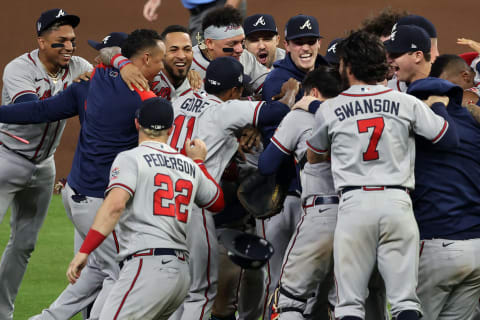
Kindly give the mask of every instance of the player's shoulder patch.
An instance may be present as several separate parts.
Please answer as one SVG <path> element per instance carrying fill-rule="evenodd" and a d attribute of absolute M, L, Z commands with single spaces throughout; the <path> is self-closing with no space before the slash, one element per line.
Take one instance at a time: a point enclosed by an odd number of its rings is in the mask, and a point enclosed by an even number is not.
<path fill-rule="evenodd" d="M 119 167 L 116 167 L 112 168 L 110 175 L 110 180 L 114 180 L 118 178 L 118 176 L 120 173 L 120 169 Z"/>

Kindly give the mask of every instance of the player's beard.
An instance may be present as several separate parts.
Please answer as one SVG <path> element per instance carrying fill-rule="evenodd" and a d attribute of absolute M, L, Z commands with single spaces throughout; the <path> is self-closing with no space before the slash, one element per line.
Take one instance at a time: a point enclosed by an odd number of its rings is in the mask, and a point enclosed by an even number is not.
<path fill-rule="evenodd" d="M 177 74 L 174 70 L 174 69 L 169 66 L 168 64 L 164 64 L 164 67 L 166 71 L 167 71 L 171 78 L 173 83 L 172 83 L 175 88 L 178 88 L 183 82 L 188 74 L 189 68 L 186 69 L 184 74 L 182 76 L 181 71 Z"/>

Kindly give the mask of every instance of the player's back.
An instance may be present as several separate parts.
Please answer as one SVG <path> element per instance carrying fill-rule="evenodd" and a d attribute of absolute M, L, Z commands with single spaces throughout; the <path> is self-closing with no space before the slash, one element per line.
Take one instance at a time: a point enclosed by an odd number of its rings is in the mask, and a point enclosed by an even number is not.
<path fill-rule="evenodd" d="M 434 142 L 438 141 L 443 135 L 448 125 L 444 119 L 435 115 L 424 103 L 414 97 L 394 91 L 383 86 L 356 85 L 342 93 L 337 97 L 326 101 L 321 107 L 317 115 L 318 122 L 328 123 L 328 136 L 331 142 L 331 150 L 332 166 L 336 189 L 340 189 L 346 186 L 378 186 L 389 185 L 404 186 L 410 188 L 414 188 L 414 175 L 415 151 L 414 132 L 424 136 Z"/>
<path fill-rule="evenodd" d="M 128 204 L 125 212 L 120 219 L 119 227 L 120 257 L 148 248 L 168 248 L 186 250 L 186 227 L 192 211 L 192 206 L 197 197 L 202 173 L 199 167 L 190 159 L 165 144 L 152 141 L 147 141 L 142 143 L 137 147 L 119 154 L 112 167 L 109 188 L 116 187 L 122 187 L 134 195 L 132 201 Z M 122 176 L 121 180 L 116 180 L 116 175 Z"/>
<path fill-rule="evenodd" d="M 173 103 L 175 115 L 174 125 L 174 129 L 169 139 L 169 145 L 179 150 L 183 149 L 186 138 L 198 138 L 204 141 L 207 147 L 208 152 L 205 164 L 208 170 L 214 179 L 219 181 L 222 174 L 228 163 L 238 149 L 238 141 L 234 135 L 236 131 L 248 124 L 256 124 L 256 116 L 259 108 L 264 102 L 257 102 L 234 100 L 224 102 L 214 95 L 210 95 L 204 92 L 191 92 L 186 95 L 174 101 Z"/>

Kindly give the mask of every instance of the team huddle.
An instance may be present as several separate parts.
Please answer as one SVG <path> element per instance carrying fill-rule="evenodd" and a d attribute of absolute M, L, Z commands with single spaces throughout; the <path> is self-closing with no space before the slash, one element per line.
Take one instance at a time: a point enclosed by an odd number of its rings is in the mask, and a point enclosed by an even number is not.
<path fill-rule="evenodd" d="M 452 320 L 480 319 L 480 55 L 480 42 L 459 38 L 458 43 L 474 50 L 460 55 L 438 53 L 436 28 L 426 17 L 387 10 L 364 21 L 362 27 L 330 42 L 324 57 L 319 52 L 322 38 L 316 17 L 299 14 L 290 18 L 285 27 L 285 49 L 279 48 L 279 31 L 271 14 L 257 14 L 245 17 L 233 6 L 208 7 L 201 20 L 202 37 L 181 25 L 170 25 L 161 32 L 141 28 L 129 34 L 114 31 L 100 41 L 87 41 L 98 53 L 94 65 L 75 55 L 75 29 L 81 19 L 58 8 L 43 12 L 36 24 L 38 48 L 16 58 L 5 66 L 0 114 L 1 220 L 11 206 L 11 235 L 0 262 L 0 319 L 13 319 L 14 302 L 51 201 L 55 175 L 54 154 L 68 118 L 78 116 L 81 128 L 70 173 L 60 189 L 66 212 L 74 227 L 75 256 L 66 270 L 69 284 L 52 304 L 30 319 L 69 319 L 79 313 L 86 319 L 259 320 L 345 319 Z M 277 215 L 258 218 L 239 199 L 238 188 L 254 175 L 283 186 L 282 209 Z M 233 229 L 240 234 L 254 235 L 275 249 L 267 261 L 242 265 L 225 241 Z M 256 255 L 252 242 L 244 246 L 245 260 Z"/>

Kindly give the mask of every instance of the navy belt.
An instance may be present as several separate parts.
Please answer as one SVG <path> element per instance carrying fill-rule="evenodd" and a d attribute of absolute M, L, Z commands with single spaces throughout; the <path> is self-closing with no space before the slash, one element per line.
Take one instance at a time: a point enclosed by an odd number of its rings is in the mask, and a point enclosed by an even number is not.
<path fill-rule="evenodd" d="M 408 193 L 410 193 L 409 189 L 403 186 L 395 185 L 391 186 L 349 186 L 345 187 L 340 191 L 340 195 L 342 195 L 347 192 L 354 190 L 372 191 L 381 191 L 389 189 L 397 189 L 402 190 Z"/>
<path fill-rule="evenodd" d="M 307 208 L 319 205 L 336 204 L 340 203 L 339 202 L 339 197 L 337 196 L 315 196 L 313 201 L 309 204 L 305 204 L 304 203 L 303 208 Z"/>
<path fill-rule="evenodd" d="M 127 261 L 135 257 L 152 256 L 170 255 L 177 256 L 177 252 L 179 252 L 179 250 L 172 249 L 166 248 L 154 248 L 152 249 L 146 249 L 130 255 L 125 258 L 124 261 Z"/>

